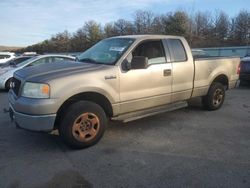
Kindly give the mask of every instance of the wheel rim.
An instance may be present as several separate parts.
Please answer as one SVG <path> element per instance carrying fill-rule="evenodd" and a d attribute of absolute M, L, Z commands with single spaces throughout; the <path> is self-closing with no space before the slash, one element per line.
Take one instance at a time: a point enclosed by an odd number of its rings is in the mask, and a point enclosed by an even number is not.
<path fill-rule="evenodd" d="M 100 123 L 99 119 L 95 114 L 87 112 L 88 113 L 84 113 L 77 117 L 73 125 L 72 131 L 74 138 L 78 140 L 79 141 L 84 142 L 88 141 L 92 139 L 96 136 L 98 132 L 100 127 Z"/>
<path fill-rule="evenodd" d="M 213 104 L 216 108 L 217 107 L 222 103 L 224 95 L 224 93 L 222 89 L 216 89 L 216 90 L 213 97 Z"/>

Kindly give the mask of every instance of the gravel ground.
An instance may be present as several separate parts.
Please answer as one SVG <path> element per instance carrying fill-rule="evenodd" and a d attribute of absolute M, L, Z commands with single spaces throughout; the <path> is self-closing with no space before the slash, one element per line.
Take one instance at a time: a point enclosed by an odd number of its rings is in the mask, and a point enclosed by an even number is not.
<path fill-rule="evenodd" d="M 220 110 L 210 112 L 202 110 L 199 99 L 192 100 L 188 108 L 183 109 L 146 118 L 125 124 L 119 122 L 111 123 L 101 141 L 93 147 L 83 150 L 72 150 L 64 145 L 58 135 L 29 132 L 20 129 L 16 129 L 14 124 L 10 122 L 8 115 L 0 112 L 0 188 L 11 187 L 33 187 L 37 188 L 50 187 L 70 188 L 97 187 L 197 187 L 250 187 L 250 87 L 245 86 L 228 92 L 224 105 Z M 0 108 L 8 108 L 6 92 L 0 91 Z"/>

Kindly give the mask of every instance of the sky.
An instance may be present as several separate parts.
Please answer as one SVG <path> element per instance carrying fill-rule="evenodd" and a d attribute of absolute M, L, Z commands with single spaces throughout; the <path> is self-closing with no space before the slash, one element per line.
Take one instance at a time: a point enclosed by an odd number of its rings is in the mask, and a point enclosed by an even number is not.
<path fill-rule="evenodd" d="M 180 10 L 184 10 L 190 13 L 198 11 L 208 11 L 213 13 L 217 10 L 221 10 L 227 13 L 230 17 L 234 17 L 241 10 L 249 10 L 250 0 L 168 0 L 0 0 L 0 45 L 11 46 L 28 46 L 42 41 L 49 38 L 54 34 L 67 30 L 72 33 L 84 25 L 85 21 L 94 20 L 103 25 L 121 18 L 129 20 L 133 19 L 134 12 L 139 9 L 151 11 L 156 14 L 162 14 L 173 11 Z"/>

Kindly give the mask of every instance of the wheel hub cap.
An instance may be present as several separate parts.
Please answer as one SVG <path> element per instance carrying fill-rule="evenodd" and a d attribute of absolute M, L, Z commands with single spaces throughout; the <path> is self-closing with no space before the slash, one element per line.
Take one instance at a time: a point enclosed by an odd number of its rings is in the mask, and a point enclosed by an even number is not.
<path fill-rule="evenodd" d="M 216 106 L 216 107 L 220 105 L 223 100 L 223 95 L 224 97 L 223 92 L 221 89 L 217 89 L 214 94 L 213 101 L 214 106 Z"/>
<path fill-rule="evenodd" d="M 100 127 L 100 123 L 99 119 L 95 114 L 87 112 L 82 114 L 75 119 L 72 129 L 73 136 L 79 141 L 81 141 L 85 142 L 90 140 L 94 138 L 98 132 Z"/>

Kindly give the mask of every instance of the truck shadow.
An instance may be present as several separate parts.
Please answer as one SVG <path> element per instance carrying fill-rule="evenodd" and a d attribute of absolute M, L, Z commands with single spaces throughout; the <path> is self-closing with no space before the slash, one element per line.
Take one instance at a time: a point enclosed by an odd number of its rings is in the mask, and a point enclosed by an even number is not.
<path fill-rule="evenodd" d="M 3 89 L 0 89 L 0 93 L 7 93 L 9 92 Z"/>
<path fill-rule="evenodd" d="M 238 88 L 236 89 L 250 89 L 250 80 L 249 82 L 243 81 L 245 82 L 240 82 L 240 84 Z"/>
<path fill-rule="evenodd" d="M 179 128 L 180 126 L 176 124 L 181 118 L 177 118 L 183 115 L 184 116 L 194 113 L 198 114 L 204 112 L 204 110 L 201 103 L 201 99 L 199 98 L 195 98 L 189 101 L 188 102 L 188 107 L 180 109 L 174 111 L 166 112 L 151 116 L 140 119 L 133 121 L 125 123 L 117 121 L 110 121 L 109 125 L 109 129 L 111 130 L 115 130 L 117 129 L 127 131 L 131 129 L 138 129 L 143 128 L 143 130 L 150 129 L 154 129 L 158 127 L 164 126 L 165 128 L 166 124 L 170 128 L 171 124 L 175 124 Z"/>

